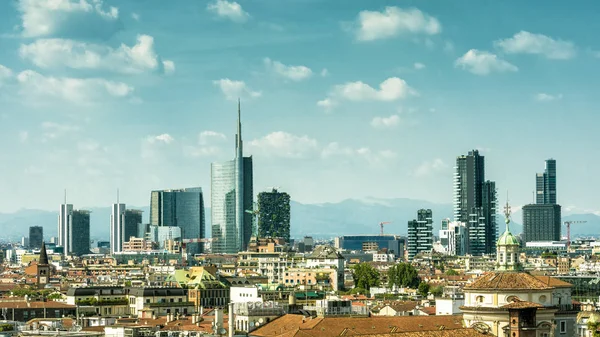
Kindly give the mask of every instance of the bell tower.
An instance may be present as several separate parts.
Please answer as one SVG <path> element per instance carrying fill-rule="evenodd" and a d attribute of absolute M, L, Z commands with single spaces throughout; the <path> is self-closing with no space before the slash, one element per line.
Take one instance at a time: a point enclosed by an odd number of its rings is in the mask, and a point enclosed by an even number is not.
<path fill-rule="evenodd" d="M 50 272 L 50 268 L 46 250 L 45 242 L 43 240 L 42 243 L 40 252 L 40 256 L 37 267 L 37 283 L 38 287 L 43 287 L 49 283 Z"/>

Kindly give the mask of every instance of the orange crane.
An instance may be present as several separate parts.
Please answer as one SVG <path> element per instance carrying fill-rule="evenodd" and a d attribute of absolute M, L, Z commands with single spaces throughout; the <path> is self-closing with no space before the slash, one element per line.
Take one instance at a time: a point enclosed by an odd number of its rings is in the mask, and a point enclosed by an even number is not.
<path fill-rule="evenodd" d="M 564 224 L 566 225 L 567 231 L 567 252 L 569 252 L 571 244 L 571 239 L 570 230 L 571 224 L 585 223 L 588 221 L 583 220 L 581 221 L 565 221 Z"/>
<path fill-rule="evenodd" d="M 380 228 L 380 232 L 383 237 L 384 234 L 384 226 L 385 224 L 389 224 L 392 222 L 387 221 L 385 222 L 380 222 L 379 224 Z"/>

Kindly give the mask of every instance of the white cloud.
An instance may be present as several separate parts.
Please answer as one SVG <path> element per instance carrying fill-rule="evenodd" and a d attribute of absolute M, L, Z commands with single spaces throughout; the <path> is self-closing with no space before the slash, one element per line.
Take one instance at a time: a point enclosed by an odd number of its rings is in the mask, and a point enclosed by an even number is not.
<path fill-rule="evenodd" d="M 418 177 L 427 176 L 443 170 L 449 167 L 442 159 L 438 158 L 431 161 L 426 161 L 417 167 L 413 173 L 414 176 Z"/>
<path fill-rule="evenodd" d="M 131 14 L 132 19 L 136 20 L 134 21 L 138 21 L 140 20 L 140 16 L 139 14 L 134 12 L 134 13 Z"/>
<path fill-rule="evenodd" d="M 471 49 L 461 57 L 455 61 L 455 67 L 458 67 L 477 75 L 487 75 L 493 72 L 514 72 L 518 71 L 518 68 L 512 64 L 504 60 L 500 59 L 497 55 L 484 51 L 473 49 Z"/>
<path fill-rule="evenodd" d="M 371 125 L 376 128 L 393 128 L 399 125 L 400 121 L 400 117 L 397 115 L 392 115 L 388 117 L 376 117 L 371 121 Z"/>
<path fill-rule="evenodd" d="M 201 145 L 205 145 L 210 143 L 214 141 L 226 140 L 226 136 L 222 133 L 217 132 L 208 130 L 206 131 L 202 131 L 199 136 L 199 142 Z"/>
<path fill-rule="evenodd" d="M 404 80 L 397 77 L 391 77 L 380 83 L 378 90 L 361 81 L 351 82 L 336 86 L 334 92 L 339 96 L 352 101 L 367 101 L 371 100 L 380 101 L 393 101 L 404 98 L 410 95 L 415 95 L 416 93 Z"/>
<path fill-rule="evenodd" d="M 167 60 L 163 61 L 156 53 L 154 49 L 154 40 L 152 36 L 144 35 L 138 35 L 136 44 L 130 47 L 123 43 L 117 50 L 107 46 L 82 42 L 66 39 L 41 39 L 26 45 L 21 45 L 19 52 L 22 58 L 27 59 L 40 68 L 46 68 L 67 67 L 75 69 L 98 69 L 127 74 L 136 74 L 151 71 L 165 73 L 172 73 L 175 68 L 174 62 Z"/>
<path fill-rule="evenodd" d="M 151 144 L 158 143 L 170 144 L 176 140 L 170 135 L 166 133 L 158 135 L 146 137 L 147 142 Z"/>
<path fill-rule="evenodd" d="M 245 82 L 241 81 L 231 80 L 227 78 L 213 81 L 213 84 L 218 86 L 222 92 L 228 100 L 236 100 L 241 97 L 251 98 L 255 98 L 260 97 L 262 93 L 259 91 L 253 91 L 247 86 Z"/>
<path fill-rule="evenodd" d="M 241 23 L 247 21 L 250 16 L 247 12 L 244 11 L 240 4 L 234 1 L 217 0 L 207 5 L 207 10 L 208 10 L 216 14 L 220 17 L 229 19 L 235 22 Z"/>
<path fill-rule="evenodd" d="M 119 82 L 115 82 L 100 78 L 91 78 L 83 79 L 63 77 L 48 77 L 31 70 L 25 70 L 17 75 L 17 81 L 19 82 L 21 94 L 28 96 L 52 97 L 74 102 L 79 103 L 89 103 L 95 101 L 102 101 L 108 98 L 126 98 L 131 97 L 134 89 L 126 84 Z"/>
<path fill-rule="evenodd" d="M 313 73 L 311 69 L 305 66 L 301 65 L 296 66 L 288 65 L 287 66 L 280 62 L 271 60 L 270 58 L 265 58 L 264 63 L 268 70 L 280 76 L 293 81 L 301 81 L 307 79 L 311 77 Z"/>
<path fill-rule="evenodd" d="M 0 65 L 0 85 L 5 81 L 13 77 L 13 72 L 8 68 L 2 65 Z"/>
<path fill-rule="evenodd" d="M 122 28 L 122 24 L 119 20 L 119 13 L 118 8 L 106 6 L 102 0 L 19 0 L 18 9 L 21 13 L 22 25 L 22 34 L 26 37 L 45 37 L 49 36 L 74 37 L 81 38 L 85 37 L 105 39 L 109 37 Z"/>
<path fill-rule="evenodd" d="M 305 135 L 301 136 L 294 135 L 283 131 L 276 131 L 278 132 L 273 132 L 259 139 L 253 140 L 248 143 L 252 149 L 266 156 L 270 156 L 288 158 L 304 158 L 314 153 L 318 148 L 318 144 L 316 140 Z"/>
<path fill-rule="evenodd" d="M 415 8 L 407 9 L 403 9 L 396 7 L 386 7 L 382 12 L 374 11 L 363 11 L 359 13 L 357 23 L 356 38 L 361 41 L 368 41 L 389 38 L 402 34 L 410 33 L 417 34 L 425 34 L 432 35 L 440 33 L 442 28 L 440 22 L 435 18 Z"/>
<path fill-rule="evenodd" d="M 418 63 L 414 63 L 413 67 L 415 67 L 413 68 L 417 70 L 421 70 L 427 67 L 422 63 L 416 62 Z"/>
<path fill-rule="evenodd" d="M 328 69 L 324 68 L 321 71 L 320 75 L 322 76 L 320 77 L 326 77 L 330 74 L 329 73 Z"/>
<path fill-rule="evenodd" d="M 524 54 L 536 54 L 543 55 L 549 59 L 560 59 L 564 60 L 574 58 L 577 52 L 573 42 L 552 38 L 542 34 L 536 34 L 525 31 L 521 31 L 510 38 L 499 40 L 494 42 L 494 45 L 506 53 L 513 54 L 523 53 Z"/>
<path fill-rule="evenodd" d="M 330 98 L 326 98 L 317 102 L 317 106 L 318 106 L 328 111 L 332 110 L 336 105 L 337 107 L 337 102 L 336 102 Z"/>
<path fill-rule="evenodd" d="M 539 93 L 534 96 L 534 99 L 540 102 L 546 102 L 558 100 L 562 99 L 563 95 L 562 94 L 554 95 L 549 94 L 545 93 Z"/>

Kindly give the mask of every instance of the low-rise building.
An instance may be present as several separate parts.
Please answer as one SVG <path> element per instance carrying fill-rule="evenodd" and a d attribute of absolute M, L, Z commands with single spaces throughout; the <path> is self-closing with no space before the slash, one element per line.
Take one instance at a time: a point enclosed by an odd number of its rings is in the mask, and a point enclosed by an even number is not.
<path fill-rule="evenodd" d="M 182 288 L 160 287 L 142 287 L 138 288 L 130 288 L 128 293 L 129 303 L 129 314 L 139 317 L 146 317 L 165 316 L 168 314 L 181 314 L 185 315 L 193 313 L 195 309 L 194 304 L 188 300 L 188 290 Z"/>

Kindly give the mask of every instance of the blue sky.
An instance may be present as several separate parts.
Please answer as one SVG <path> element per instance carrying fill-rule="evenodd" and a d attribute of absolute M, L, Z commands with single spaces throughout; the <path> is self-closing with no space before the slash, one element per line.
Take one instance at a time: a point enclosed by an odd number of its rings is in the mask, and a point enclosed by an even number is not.
<path fill-rule="evenodd" d="M 575 5 L 561 1 L 474 1 L 240 0 L 235 1 L 165 0 L 17 0 L 0 2 L 0 168 L 0 211 L 7 212 L 23 208 L 55 209 L 62 199 L 63 189 L 69 189 L 69 200 L 79 208 L 112 204 L 119 187 L 122 201 L 137 206 L 148 204 L 151 189 L 199 186 L 210 192 L 210 162 L 233 158 L 237 96 L 241 97 L 246 155 L 254 155 L 255 192 L 274 187 L 290 192 L 292 198 L 305 203 L 333 202 L 349 198 L 413 198 L 445 203 L 452 202 L 452 179 L 455 157 L 477 147 L 486 157 L 486 177 L 497 182 L 502 203 L 508 189 L 513 204 L 518 206 L 531 201 L 535 173 L 543 170 L 545 158 L 557 158 L 559 202 L 573 212 L 598 211 L 600 145 L 597 127 L 599 121 L 600 43 L 598 39 L 600 3 L 582 0 Z"/>

